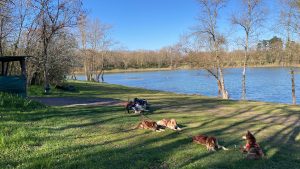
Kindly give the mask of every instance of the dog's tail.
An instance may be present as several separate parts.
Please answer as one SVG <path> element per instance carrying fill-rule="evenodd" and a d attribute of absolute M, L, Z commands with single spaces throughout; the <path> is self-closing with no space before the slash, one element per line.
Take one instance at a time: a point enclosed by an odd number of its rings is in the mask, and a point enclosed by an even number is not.
<path fill-rule="evenodd" d="M 217 148 L 220 149 L 222 149 L 226 151 L 229 150 L 229 149 L 225 147 L 220 145 L 217 139 L 217 143 L 215 144 L 217 144 Z"/>
<path fill-rule="evenodd" d="M 133 128 L 131 129 L 134 130 L 139 129 L 142 123 L 143 122 L 139 122 L 138 125 L 137 125 Z"/>
<path fill-rule="evenodd" d="M 226 151 L 229 150 L 229 149 L 223 146 L 219 145 L 218 144 L 218 149 L 220 149 L 220 148 Z"/>
<path fill-rule="evenodd" d="M 140 127 L 142 122 L 139 122 L 138 125 L 134 126 L 133 128 L 129 128 L 129 129 L 123 131 L 123 132 L 127 132 L 139 129 Z"/>
<path fill-rule="evenodd" d="M 181 131 L 183 129 L 177 126 L 178 127 L 174 129 L 177 131 Z"/>
<path fill-rule="evenodd" d="M 139 122 L 141 123 L 137 123 L 139 124 L 135 126 L 134 127 L 125 129 L 126 130 L 122 130 L 122 132 L 127 132 L 139 129 L 141 125 L 142 122 Z"/>

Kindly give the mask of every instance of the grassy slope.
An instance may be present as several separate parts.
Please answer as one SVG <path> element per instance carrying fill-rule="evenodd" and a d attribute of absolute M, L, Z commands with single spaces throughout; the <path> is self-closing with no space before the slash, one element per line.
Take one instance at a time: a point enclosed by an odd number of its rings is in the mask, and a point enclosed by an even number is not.
<path fill-rule="evenodd" d="M 115 85 L 73 82 L 81 91 L 77 93 L 61 93 L 56 90 L 52 96 L 97 97 L 104 97 L 125 100 L 129 97 L 140 97 L 148 99 L 152 105 L 153 112 L 146 115 L 152 119 L 156 120 L 164 118 L 176 118 L 183 127 L 184 131 L 178 132 L 167 130 L 161 133 L 142 130 L 136 130 L 126 131 L 126 129 L 134 127 L 140 120 L 139 116 L 125 114 L 123 108 L 118 106 L 65 108 L 57 107 L 35 110 L 29 112 L 13 111 L 6 109 L 0 109 L 4 115 L 0 120 L 0 168 L 115 168 L 254 168 L 300 168 L 300 121 L 300 107 L 256 102 L 247 102 L 225 101 L 198 96 L 179 95 L 170 93 L 129 88 Z M 247 161 L 235 147 L 245 143 L 240 139 L 247 129 L 255 132 L 257 139 L 266 152 L 266 159 L 257 161 Z M 189 136 L 201 133 L 218 136 L 220 143 L 232 150 L 213 153 L 208 153 L 203 146 L 193 144 Z M 30 92 L 36 95 L 41 94 L 41 88 L 33 87 Z"/>

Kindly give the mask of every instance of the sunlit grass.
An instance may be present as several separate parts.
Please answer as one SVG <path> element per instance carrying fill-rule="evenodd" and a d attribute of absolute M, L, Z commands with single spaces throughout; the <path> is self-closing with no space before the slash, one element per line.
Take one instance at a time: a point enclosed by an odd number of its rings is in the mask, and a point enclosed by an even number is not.
<path fill-rule="evenodd" d="M 184 129 L 180 133 L 169 130 L 160 133 L 144 130 L 131 130 L 142 117 L 131 114 L 126 114 L 121 106 L 87 107 L 75 107 L 71 108 L 59 107 L 40 107 L 36 109 L 23 111 L 13 109 L 6 107 L 1 110 L 4 115 L 0 120 L 0 168 L 110 168 L 223 168 L 300 168 L 300 139 L 300 129 L 299 125 L 300 115 L 300 107 L 287 105 L 256 102 L 248 102 L 226 101 L 199 96 L 180 95 L 169 93 L 132 88 L 115 85 L 78 82 L 70 82 L 77 87 L 78 92 L 63 92 L 56 89 L 49 97 L 65 96 L 72 97 L 98 97 L 119 99 L 125 102 L 128 98 L 141 97 L 148 99 L 151 104 L 151 112 L 146 116 L 154 120 L 165 118 L 175 118 Z M 266 154 L 265 159 L 256 161 L 246 161 L 237 148 L 244 143 L 240 137 L 248 130 L 253 131 Z M 221 151 L 214 153 L 207 152 L 205 147 L 193 144 L 190 137 L 199 133 L 217 136 L 221 144 L 229 148 L 229 151 Z M 42 88 L 37 86 L 30 89 L 31 95 L 42 96 Z"/>
<path fill-rule="evenodd" d="M 0 92 L 0 110 L 2 109 L 15 110 L 19 110 L 23 111 L 28 110 L 32 110 L 42 108 L 46 107 L 44 105 L 37 102 L 33 101 L 29 99 L 24 99 L 23 97 L 13 94 L 4 93 Z"/>

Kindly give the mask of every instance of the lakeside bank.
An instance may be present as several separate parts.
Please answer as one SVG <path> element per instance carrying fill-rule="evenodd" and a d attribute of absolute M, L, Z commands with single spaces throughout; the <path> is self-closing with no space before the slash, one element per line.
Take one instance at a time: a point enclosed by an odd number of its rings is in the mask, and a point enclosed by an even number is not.
<path fill-rule="evenodd" d="M 171 68 L 150 68 L 132 69 L 133 68 L 125 69 L 119 69 L 105 70 L 105 73 L 109 74 L 112 73 L 128 73 L 143 72 L 147 72 L 164 71 L 181 70 L 201 70 L 205 68 L 191 68 L 187 66 L 181 66 L 183 67 Z M 283 68 L 287 67 L 288 68 L 290 66 L 286 66 L 275 64 L 271 64 L 267 65 L 254 65 L 246 67 L 248 68 Z M 229 68 L 242 68 L 242 66 L 225 66 L 224 69 Z M 82 71 L 75 71 L 75 75 L 84 75 L 84 72 Z M 293 67 L 298 68 L 300 67 L 300 64 L 296 64 L 298 65 L 294 65 Z"/>

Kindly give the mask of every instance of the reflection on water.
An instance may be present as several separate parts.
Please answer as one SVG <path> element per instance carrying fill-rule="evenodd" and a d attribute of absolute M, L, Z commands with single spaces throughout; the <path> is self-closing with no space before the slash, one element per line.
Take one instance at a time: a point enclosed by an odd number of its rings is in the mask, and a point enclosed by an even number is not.
<path fill-rule="evenodd" d="M 187 94 L 197 94 L 209 96 L 217 96 L 217 84 L 214 78 L 210 76 L 205 70 L 176 70 L 172 71 L 145 72 L 131 73 L 125 73 L 109 74 L 105 75 L 105 81 L 109 83 L 135 87 L 173 92 Z M 249 68 L 247 71 L 247 99 L 261 101 L 285 103 L 291 103 L 291 82 L 288 68 Z M 239 68 L 230 68 L 224 70 L 225 74 L 225 83 L 231 98 L 237 100 L 241 98 L 241 80 L 242 70 Z M 300 102 L 300 95 L 298 92 L 300 88 L 299 84 L 300 74 L 296 74 L 296 91 L 297 101 Z M 79 76 L 78 80 L 85 80 L 84 76 Z"/>

